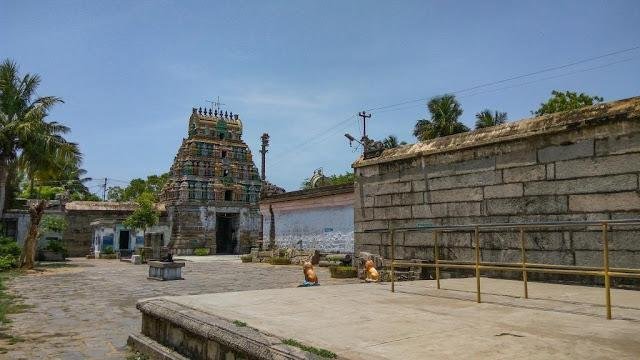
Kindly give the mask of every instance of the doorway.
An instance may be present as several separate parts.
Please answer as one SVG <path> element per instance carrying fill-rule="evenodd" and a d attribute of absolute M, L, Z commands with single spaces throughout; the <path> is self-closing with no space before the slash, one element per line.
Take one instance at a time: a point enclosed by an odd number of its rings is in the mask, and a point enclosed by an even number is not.
<path fill-rule="evenodd" d="M 130 233 L 129 230 L 121 230 L 119 233 L 119 249 L 122 250 L 128 250 L 129 248 Z"/>
<path fill-rule="evenodd" d="M 220 214 L 216 214 L 216 254 L 237 254 L 238 252 L 237 240 L 238 214 L 222 213 Z"/>

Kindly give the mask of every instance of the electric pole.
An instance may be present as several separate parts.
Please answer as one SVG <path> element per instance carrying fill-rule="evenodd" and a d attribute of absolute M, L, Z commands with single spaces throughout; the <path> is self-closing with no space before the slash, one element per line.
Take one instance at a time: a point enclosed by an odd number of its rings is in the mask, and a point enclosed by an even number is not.
<path fill-rule="evenodd" d="M 107 183 L 108 180 L 105 176 L 104 180 L 103 189 L 103 201 L 107 200 L 106 199 Z"/>
<path fill-rule="evenodd" d="M 371 118 L 371 114 L 367 114 L 365 113 L 367 112 L 363 111 L 359 113 L 358 112 L 358 116 L 362 118 L 363 122 L 363 138 L 366 138 L 366 122 L 368 118 Z"/>
<path fill-rule="evenodd" d="M 262 142 L 260 151 L 261 155 L 262 166 L 261 171 L 261 177 L 262 181 L 266 181 L 266 153 L 268 152 L 267 148 L 269 145 L 269 136 L 267 133 L 263 133 L 261 137 Z"/>

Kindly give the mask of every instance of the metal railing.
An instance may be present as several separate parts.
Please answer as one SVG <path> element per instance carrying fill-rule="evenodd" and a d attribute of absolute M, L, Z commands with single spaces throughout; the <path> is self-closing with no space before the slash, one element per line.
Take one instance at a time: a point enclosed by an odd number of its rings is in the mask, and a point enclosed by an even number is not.
<path fill-rule="evenodd" d="M 481 285 L 480 276 L 482 270 L 521 272 L 524 289 L 524 298 L 529 298 L 528 285 L 528 273 L 542 273 L 604 277 L 606 319 L 612 319 L 611 304 L 611 278 L 640 278 L 640 268 L 614 268 L 609 266 L 609 236 L 610 228 L 614 226 L 627 226 L 640 225 L 640 219 L 628 219 L 624 220 L 576 221 L 543 222 L 535 223 L 496 223 L 444 226 L 432 226 L 409 228 L 392 228 L 388 230 L 370 230 L 364 232 L 378 232 L 390 234 L 391 261 L 390 265 L 391 285 L 391 291 L 395 293 L 395 267 L 420 267 L 435 268 L 436 287 L 440 290 L 440 269 L 470 269 L 475 270 L 476 285 L 476 302 L 481 303 Z M 534 228 L 563 228 L 559 231 L 568 231 L 564 228 L 572 228 L 577 226 L 582 227 L 600 227 L 601 231 L 603 263 L 602 267 L 545 264 L 528 262 L 525 243 L 527 230 Z M 519 235 L 521 262 L 487 262 L 481 261 L 480 246 L 480 232 L 487 230 L 504 230 L 517 231 Z M 433 251 L 434 259 L 433 263 L 425 263 L 409 262 L 395 259 L 395 233 L 400 232 L 411 232 L 413 231 L 431 232 L 433 237 Z M 439 241 L 442 234 L 453 232 L 473 232 L 474 261 L 460 261 L 440 259 L 439 248 Z"/>

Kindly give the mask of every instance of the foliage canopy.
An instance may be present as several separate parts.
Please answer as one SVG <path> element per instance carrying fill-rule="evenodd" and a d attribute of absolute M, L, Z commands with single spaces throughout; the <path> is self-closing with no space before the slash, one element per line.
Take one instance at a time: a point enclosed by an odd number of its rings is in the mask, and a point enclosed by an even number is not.
<path fill-rule="evenodd" d="M 147 176 L 146 180 L 139 178 L 134 179 L 124 188 L 117 186 L 109 188 L 107 196 L 109 200 L 118 201 L 130 201 L 134 200 L 144 193 L 151 194 L 155 202 L 159 199 L 160 192 L 167 181 L 169 177 L 169 173 L 165 173 L 160 175 L 153 175 Z"/>
<path fill-rule="evenodd" d="M 5 204 L 7 179 L 17 177 L 17 171 L 23 172 L 30 187 L 33 191 L 34 184 L 59 184 L 67 175 L 68 170 L 79 167 L 81 155 L 77 144 L 68 141 L 63 137 L 69 132 L 69 128 L 55 121 L 46 121 L 49 112 L 55 105 L 64 102 L 60 98 L 53 96 L 37 96 L 37 90 L 41 81 L 39 75 L 29 74 L 21 75 L 16 63 L 6 58 L 0 65 L 0 214 L 2 214 Z"/>
<path fill-rule="evenodd" d="M 463 112 L 462 107 L 453 94 L 445 94 L 431 99 L 426 105 L 430 115 L 430 119 L 424 119 L 418 120 L 414 128 L 413 134 L 417 137 L 419 141 L 424 141 L 463 132 L 469 131 L 469 128 L 459 121 L 459 118 Z"/>
<path fill-rule="evenodd" d="M 486 109 L 474 115 L 476 116 L 475 128 L 478 129 L 495 126 L 497 125 L 504 124 L 507 120 L 507 112 L 492 111 L 488 109 Z"/>
<path fill-rule="evenodd" d="M 155 207 L 153 194 L 148 192 L 144 192 L 135 199 L 138 206 L 138 208 L 122 223 L 127 227 L 131 229 L 140 229 L 144 231 L 148 228 L 157 224 L 159 220 L 159 212 Z"/>
<path fill-rule="evenodd" d="M 573 110 L 586 106 L 594 105 L 596 103 L 602 102 L 604 99 L 598 96 L 593 96 L 583 93 L 579 93 L 568 91 L 563 92 L 553 89 L 551 98 L 546 101 L 547 102 L 542 103 L 538 109 L 531 113 L 537 116 L 559 112 Z"/>
<path fill-rule="evenodd" d="M 397 137 L 394 135 L 390 135 L 383 139 L 382 142 L 383 144 L 385 149 L 390 149 L 405 145 L 408 143 L 404 141 L 399 141 Z"/>

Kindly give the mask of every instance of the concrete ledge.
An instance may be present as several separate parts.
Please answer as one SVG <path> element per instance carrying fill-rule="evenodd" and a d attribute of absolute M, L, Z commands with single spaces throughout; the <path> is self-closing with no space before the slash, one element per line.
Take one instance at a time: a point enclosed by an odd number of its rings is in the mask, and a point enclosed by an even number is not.
<path fill-rule="evenodd" d="M 132 342 L 139 338 L 148 340 L 138 350 L 150 356 L 155 356 L 156 349 L 171 348 L 178 353 L 191 359 L 216 359 L 237 358 L 284 360 L 317 359 L 317 356 L 287 345 L 282 344 L 282 339 L 250 327 L 235 325 L 232 321 L 159 298 L 139 301 L 136 307 L 142 312 L 142 337 L 132 336 Z"/>
<path fill-rule="evenodd" d="M 138 304 L 143 312 L 143 333 L 155 340 L 173 337 L 163 344 L 173 348 L 172 342 L 184 347 L 193 346 L 191 353 L 180 351 L 185 357 L 204 358 L 202 349 L 195 349 L 211 338 L 212 350 L 229 351 L 237 358 L 299 359 L 286 351 L 278 339 L 294 339 L 304 344 L 332 351 L 342 358 L 375 360 L 386 359 L 420 360 L 429 358 L 442 359 L 485 359 L 506 358 L 560 359 L 597 358 L 640 359 L 640 291 L 612 289 L 613 320 L 606 320 L 603 288 L 529 282 L 529 299 L 522 299 L 523 285 L 521 281 L 481 278 L 482 303 L 476 303 L 476 278 L 459 278 L 442 280 L 442 289 L 437 289 L 435 281 L 429 280 L 396 283 L 396 293 L 391 293 L 389 284 L 354 284 L 305 288 L 291 288 L 166 297 Z M 247 323 L 251 327 L 239 327 L 218 316 Z"/>
<path fill-rule="evenodd" d="M 127 341 L 127 345 L 129 345 L 133 351 L 136 351 L 147 355 L 150 359 L 157 360 L 187 360 L 189 359 L 176 352 L 164 346 L 141 334 L 131 334 Z"/>

